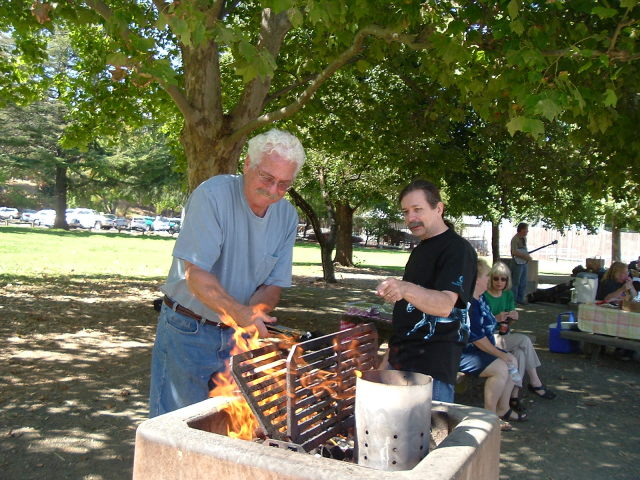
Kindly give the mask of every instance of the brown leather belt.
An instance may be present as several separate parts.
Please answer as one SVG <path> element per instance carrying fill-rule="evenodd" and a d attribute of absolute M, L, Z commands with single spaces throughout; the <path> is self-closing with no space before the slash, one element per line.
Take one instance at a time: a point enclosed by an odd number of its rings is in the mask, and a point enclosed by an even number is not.
<path fill-rule="evenodd" d="M 229 326 L 223 323 L 213 321 L 206 319 L 199 315 L 175 302 L 165 295 L 163 301 L 168 307 L 177 312 L 184 315 L 194 319 L 201 323 L 208 324 L 223 329 L 230 328 Z"/>

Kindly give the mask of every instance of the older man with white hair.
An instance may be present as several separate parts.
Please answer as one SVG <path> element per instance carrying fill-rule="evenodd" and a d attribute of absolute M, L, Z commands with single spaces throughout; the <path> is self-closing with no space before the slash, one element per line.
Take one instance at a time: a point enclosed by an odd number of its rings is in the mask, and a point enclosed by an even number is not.
<path fill-rule="evenodd" d="M 233 332 L 235 327 L 254 328 L 263 336 L 267 333 L 265 325 L 277 321 L 270 314 L 279 301 L 281 289 L 291 286 L 292 255 L 298 218 L 295 208 L 283 198 L 304 163 L 305 153 L 298 139 L 289 133 L 274 129 L 250 139 L 243 175 L 218 175 L 207 180 L 195 189 L 187 202 L 184 221 L 173 251 L 173 261 L 166 283 L 160 288 L 165 295 L 159 318 L 152 358 L 150 395 L 150 418 L 203 400 L 208 397 L 212 375 L 224 370 L 233 344 Z"/>

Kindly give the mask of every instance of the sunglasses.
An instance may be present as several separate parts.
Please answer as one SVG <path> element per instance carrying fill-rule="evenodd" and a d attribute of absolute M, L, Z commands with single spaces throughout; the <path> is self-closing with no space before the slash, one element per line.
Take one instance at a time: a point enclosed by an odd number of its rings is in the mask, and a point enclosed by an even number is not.
<path fill-rule="evenodd" d="M 500 277 L 494 276 L 493 279 L 493 281 L 505 281 L 505 282 L 507 281 L 507 277 Z"/>

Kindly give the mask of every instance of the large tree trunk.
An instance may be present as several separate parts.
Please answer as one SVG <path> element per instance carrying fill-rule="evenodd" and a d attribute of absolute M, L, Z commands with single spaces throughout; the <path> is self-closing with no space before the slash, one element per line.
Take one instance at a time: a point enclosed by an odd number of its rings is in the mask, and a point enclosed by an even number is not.
<path fill-rule="evenodd" d="M 329 235 L 325 238 L 321 230 L 320 221 L 316 213 L 308 202 L 306 202 L 298 192 L 293 188 L 288 192 L 294 202 L 305 214 L 307 218 L 311 223 L 316 237 L 320 245 L 321 251 L 321 259 L 323 271 L 323 280 L 329 283 L 336 283 L 335 272 L 334 266 L 332 260 L 332 254 L 335 244 L 335 226 L 332 227 Z"/>
<path fill-rule="evenodd" d="M 193 191 L 199 184 L 213 176 L 221 174 L 232 174 L 237 173 L 240 155 L 246 141 L 246 136 L 235 142 L 229 143 L 219 136 L 214 135 L 213 126 L 207 121 L 203 121 L 198 124 L 191 124 L 186 121 L 182 131 L 181 138 L 188 164 L 188 178 L 189 190 Z"/>
<path fill-rule="evenodd" d="M 500 235 L 499 231 L 500 221 L 496 222 L 492 219 L 491 224 L 492 235 L 491 238 L 491 245 L 493 262 L 500 260 L 500 253 L 499 249 L 500 241 Z"/>
<path fill-rule="evenodd" d="M 612 248 L 611 253 L 612 257 L 612 261 L 621 261 L 621 231 L 619 227 L 614 218 L 612 221 Z"/>
<path fill-rule="evenodd" d="M 340 203 L 336 203 L 335 213 L 336 221 L 336 253 L 334 261 L 344 266 L 354 266 L 353 261 L 352 232 L 353 228 L 353 214 L 355 209 L 346 204 Z"/>
<path fill-rule="evenodd" d="M 189 186 L 190 192 L 211 176 L 227 173 L 236 173 L 241 152 L 252 129 L 247 126 L 255 121 L 263 111 L 272 80 L 271 76 L 257 77 L 246 84 L 237 104 L 225 114 L 223 105 L 218 45 L 212 40 L 195 45 L 182 45 L 181 49 L 185 75 L 184 94 L 171 86 L 166 87 L 167 91 L 173 98 L 184 117 L 184 122 L 181 139 L 187 161 Z M 283 40 L 291 25 L 286 11 L 276 14 L 270 8 L 265 8 L 262 13 L 261 27 L 256 47 L 260 51 L 268 51 L 273 58 L 277 58 Z M 205 1 L 205 16 L 210 28 L 216 22 L 223 2 L 218 2 L 214 8 L 209 10 Z"/>
<path fill-rule="evenodd" d="M 56 165 L 55 196 L 55 205 L 56 215 L 54 224 L 54 228 L 69 229 L 66 220 L 67 196 L 67 165 Z"/>

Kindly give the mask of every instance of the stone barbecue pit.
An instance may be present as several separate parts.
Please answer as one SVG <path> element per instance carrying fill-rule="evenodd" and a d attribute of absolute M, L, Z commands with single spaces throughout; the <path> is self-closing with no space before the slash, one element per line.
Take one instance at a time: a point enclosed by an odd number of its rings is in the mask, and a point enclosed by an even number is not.
<path fill-rule="evenodd" d="M 363 372 L 375 369 L 377 364 L 377 335 L 372 325 L 364 324 L 351 329 L 293 345 L 290 349 L 274 343 L 233 356 L 231 366 L 236 385 L 235 395 L 217 396 L 196 404 L 143 422 L 136 432 L 133 479 L 332 479 L 344 478 L 453 479 L 498 479 L 500 434 L 497 417 L 487 410 L 437 402 L 432 402 L 430 451 L 412 470 L 394 471 L 379 470 L 356 464 L 354 411 L 356 378 Z M 262 432 L 249 440 L 233 438 L 234 410 L 240 395 L 246 400 Z"/>

